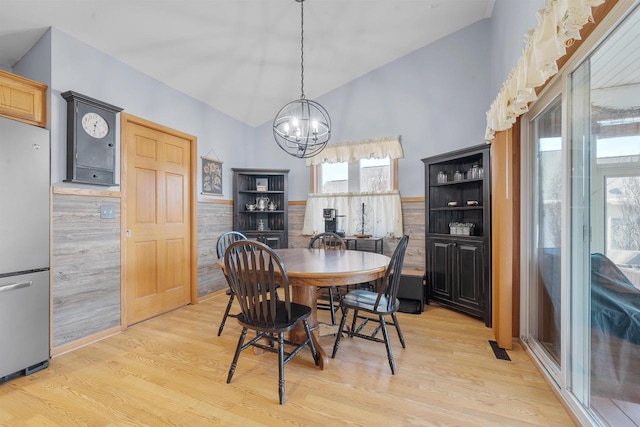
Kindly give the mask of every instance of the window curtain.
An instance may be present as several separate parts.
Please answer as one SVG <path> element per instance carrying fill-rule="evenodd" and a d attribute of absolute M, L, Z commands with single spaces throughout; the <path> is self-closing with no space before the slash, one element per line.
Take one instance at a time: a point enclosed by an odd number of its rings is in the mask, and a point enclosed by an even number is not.
<path fill-rule="evenodd" d="M 401 202 L 399 192 L 380 194 L 347 194 L 325 195 L 310 195 L 307 201 L 302 235 L 313 235 L 325 230 L 324 220 L 322 214 L 324 208 L 336 208 L 338 215 L 346 215 L 346 235 L 367 234 L 377 237 L 401 237 L 403 233 Z M 362 229 L 363 205 L 364 203 L 364 233 Z"/>
<path fill-rule="evenodd" d="M 392 159 L 403 158 L 404 156 L 400 140 L 400 136 L 375 139 L 363 140 L 343 143 L 331 144 L 327 145 L 325 149 L 316 155 L 306 159 L 306 166 L 313 166 L 324 163 L 352 162 L 362 159 L 380 159 L 388 157 Z"/>
<path fill-rule="evenodd" d="M 494 138 L 495 132 L 509 129 L 518 117 L 528 111 L 529 104 L 537 99 L 535 88 L 542 85 L 552 76 L 558 72 L 556 61 L 566 54 L 566 47 L 571 45 L 576 40 L 580 40 L 580 31 L 586 23 L 593 22 L 592 9 L 602 4 L 606 0 L 546 0 L 545 9 L 538 11 L 538 24 L 536 28 L 528 32 L 525 36 L 526 45 L 516 66 L 509 75 L 487 113 L 487 125 L 485 139 L 490 143 Z"/>

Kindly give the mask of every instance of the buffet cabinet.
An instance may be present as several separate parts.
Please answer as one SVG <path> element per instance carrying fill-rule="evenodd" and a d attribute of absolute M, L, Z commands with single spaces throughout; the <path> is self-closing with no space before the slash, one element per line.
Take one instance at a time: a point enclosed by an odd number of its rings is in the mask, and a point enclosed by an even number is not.
<path fill-rule="evenodd" d="M 233 176 L 233 229 L 242 233 L 250 239 L 254 239 L 263 242 L 273 248 L 288 248 L 288 170 L 264 169 L 248 169 L 232 168 Z"/>
<path fill-rule="evenodd" d="M 427 290 L 429 299 L 449 308 L 483 319 L 486 326 L 491 326 L 491 273 L 490 162 L 490 145 L 482 145 L 423 159 L 425 167 L 425 210 Z"/>

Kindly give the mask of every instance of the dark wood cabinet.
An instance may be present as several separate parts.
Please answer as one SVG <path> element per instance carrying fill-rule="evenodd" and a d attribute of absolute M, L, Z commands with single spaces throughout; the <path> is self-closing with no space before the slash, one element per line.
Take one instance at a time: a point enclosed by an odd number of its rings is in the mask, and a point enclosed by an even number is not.
<path fill-rule="evenodd" d="M 256 169 L 248 169 L 232 168 L 233 174 L 233 229 L 244 234 L 249 238 L 260 241 L 274 248 L 288 248 L 288 170 Z"/>
<path fill-rule="evenodd" d="M 480 239 L 444 238 L 432 238 L 427 240 L 429 246 L 427 250 L 430 258 L 429 262 L 432 267 L 430 276 L 431 292 L 431 298 L 442 303 L 449 304 L 460 310 L 478 317 L 483 318 L 485 313 L 483 288 L 485 269 L 484 241 Z"/>
<path fill-rule="evenodd" d="M 427 288 L 429 299 L 451 308 L 483 319 L 487 326 L 491 326 L 491 293 L 490 266 L 491 258 L 490 225 L 490 148 L 487 144 L 423 159 L 425 166 L 425 211 Z"/>

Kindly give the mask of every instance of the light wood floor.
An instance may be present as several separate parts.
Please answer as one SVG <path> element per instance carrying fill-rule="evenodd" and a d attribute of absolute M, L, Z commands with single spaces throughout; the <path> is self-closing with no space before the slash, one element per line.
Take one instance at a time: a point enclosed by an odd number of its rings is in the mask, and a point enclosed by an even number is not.
<path fill-rule="evenodd" d="M 252 350 L 243 351 L 232 384 L 226 384 L 227 374 L 240 331 L 235 319 L 230 319 L 221 337 L 216 336 L 221 313 L 227 301 L 226 296 L 220 295 L 194 306 L 189 306 L 132 327 L 125 332 L 53 359 L 48 369 L 0 385 L 0 425 L 63 426 L 170 425 L 193 426 L 221 425 L 226 426 L 329 426 L 340 425 L 375 426 L 453 425 L 458 426 L 557 426 L 574 425 L 571 419 L 523 350 L 519 347 L 509 352 L 512 362 L 496 359 L 488 342 L 494 336 L 481 322 L 436 306 L 428 306 L 422 315 L 399 314 L 407 345 L 403 350 L 394 331 L 390 331 L 398 369 L 397 375 L 391 375 L 383 345 L 360 339 L 343 339 L 340 350 L 325 371 L 315 368 L 309 351 L 303 351 L 285 367 L 286 405 L 278 405 L 277 355 L 269 352 L 257 356 Z M 334 337 L 322 337 L 321 342 L 330 351 Z"/>

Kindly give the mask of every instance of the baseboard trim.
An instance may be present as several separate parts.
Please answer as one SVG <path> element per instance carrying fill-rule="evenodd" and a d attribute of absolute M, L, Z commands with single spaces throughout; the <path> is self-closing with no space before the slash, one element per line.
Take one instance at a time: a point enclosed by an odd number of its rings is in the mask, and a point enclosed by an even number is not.
<path fill-rule="evenodd" d="M 58 346 L 51 348 L 51 357 L 54 358 L 62 355 L 77 349 L 99 341 L 106 338 L 117 334 L 122 332 L 121 326 L 117 326 L 110 328 L 77 340 Z"/>

